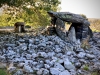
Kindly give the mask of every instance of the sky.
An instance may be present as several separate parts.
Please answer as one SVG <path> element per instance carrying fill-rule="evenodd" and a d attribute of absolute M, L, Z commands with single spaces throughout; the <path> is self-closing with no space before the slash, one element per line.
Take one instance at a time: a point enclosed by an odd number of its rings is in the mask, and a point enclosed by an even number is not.
<path fill-rule="evenodd" d="M 100 0 L 61 0 L 61 6 L 60 4 L 61 10 L 59 11 L 68 12 L 69 12 L 77 14 L 83 14 L 87 16 L 89 18 L 99 18 L 100 20 Z"/>

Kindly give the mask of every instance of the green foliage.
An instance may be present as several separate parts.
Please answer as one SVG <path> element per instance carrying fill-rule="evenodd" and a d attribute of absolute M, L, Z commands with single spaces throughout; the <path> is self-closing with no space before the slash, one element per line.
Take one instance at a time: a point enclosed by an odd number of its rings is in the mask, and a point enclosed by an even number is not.
<path fill-rule="evenodd" d="M 89 19 L 85 16 L 87 15 L 82 14 L 80 14 L 82 17 L 88 20 Z"/>
<path fill-rule="evenodd" d="M 0 17 L 0 26 L 13 26 L 15 22 L 20 21 L 22 21 L 26 23 L 26 25 L 36 26 L 47 25 L 49 24 L 49 19 L 50 19 L 47 13 L 48 9 L 49 10 L 57 11 L 58 7 L 59 3 L 60 4 L 59 0 L 1 0 L 0 3 L 0 4 L 4 10 L 3 16 L 2 14 Z"/>
<path fill-rule="evenodd" d="M 99 75 L 98 72 L 94 72 L 90 75 Z"/>
<path fill-rule="evenodd" d="M 86 64 L 83 68 L 84 70 L 89 71 L 89 66 L 87 65 Z"/>
<path fill-rule="evenodd" d="M 5 69 L 0 69 L 0 75 L 7 75 L 7 73 Z"/>

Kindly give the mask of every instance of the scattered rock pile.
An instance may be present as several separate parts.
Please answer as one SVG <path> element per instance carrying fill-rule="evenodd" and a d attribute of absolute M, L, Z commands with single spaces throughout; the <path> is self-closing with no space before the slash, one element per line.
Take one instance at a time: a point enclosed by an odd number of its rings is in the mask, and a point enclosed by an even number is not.
<path fill-rule="evenodd" d="M 0 68 L 4 68 L 6 67 L 8 71 L 14 75 L 80 75 L 80 74 L 84 75 L 88 75 L 91 71 L 95 71 L 100 70 L 100 33 L 94 33 L 93 41 L 88 42 L 91 44 L 91 45 L 89 50 L 85 50 L 81 48 L 80 47 L 80 43 L 78 42 L 71 44 L 62 40 L 56 35 L 50 35 L 52 36 L 44 35 L 31 35 L 29 34 L 25 35 L 25 33 L 21 35 L 21 32 L 20 35 L 11 35 L 13 34 L 5 35 L 0 35 Z"/>

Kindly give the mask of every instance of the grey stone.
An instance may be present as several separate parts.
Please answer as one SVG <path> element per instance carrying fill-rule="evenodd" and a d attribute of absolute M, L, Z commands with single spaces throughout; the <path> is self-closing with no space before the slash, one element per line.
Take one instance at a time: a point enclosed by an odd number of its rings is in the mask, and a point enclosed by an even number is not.
<path fill-rule="evenodd" d="M 9 50 L 7 54 L 7 56 L 9 59 L 13 59 L 13 58 L 16 54 L 17 53 L 12 50 Z"/>
<path fill-rule="evenodd" d="M 34 39 L 32 38 L 33 39 L 29 39 L 29 43 L 32 43 L 30 44 L 34 43 Z"/>
<path fill-rule="evenodd" d="M 53 67 L 55 62 L 57 61 L 55 60 L 51 60 L 53 61 L 50 61 L 49 65 L 52 67 Z"/>
<path fill-rule="evenodd" d="M 86 54 L 86 58 L 87 57 L 90 59 L 94 59 L 96 57 L 94 55 L 90 54 Z"/>
<path fill-rule="evenodd" d="M 67 54 L 69 56 L 73 54 L 73 52 L 71 51 L 67 51 L 66 55 Z"/>
<path fill-rule="evenodd" d="M 48 59 L 44 61 L 46 62 L 44 63 L 49 64 L 50 62 L 50 60 Z"/>
<path fill-rule="evenodd" d="M 43 57 L 47 54 L 44 52 L 38 52 L 37 55 Z"/>
<path fill-rule="evenodd" d="M 100 40 L 98 40 L 97 43 L 100 44 Z"/>
<path fill-rule="evenodd" d="M 55 63 L 54 66 L 54 68 L 58 68 L 60 71 L 64 71 L 66 69 L 59 63 Z"/>
<path fill-rule="evenodd" d="M 21 68 L 26 64 L 24 63 L 19 63 L 17 66 Z"/>
<path fill-rule="evenodd" d="M 49 75 L 49 70 L 45 69 L 43 71 L 43 75 Z"/>
<path fill-rule="evenodd" d="M 33 65 L 37 65 L 37 62 L 33 61 L 35 62 L 32 62 Z"/>
<path fill-rule="evenodd" d="M 23 70 L 28 73 L 33 73 L 33 72 L 32 68 L 28 65 L 24 65 Z"/>
<path fill-rule="evenodd" d="M 80 68 L 81 67 L 81 63 L 80 62 L 76 62 L 75 65 L 76 68 Z"/>
<path fill-rule="evenodd" d="M 25 45 L 24 45 L 20 48 L 25 51 L 26 49 L 27 51 L 27 46 Z"/>
<path fill-rule="evenodd" d="M 47 64 L 44 64 L 45 68 L 48 69 L 51 67 Z"/>
<path fill-rule="evenodd" d="M 26 41 L 23 39 L 19 39 L 19 42 L 24 43 Z"/>
<path fill-rule="evenodd" d="M 39 39 L 35 39 L 34 42 L 35 45 L 38 45 L 40 40 Z"/>
<path fill-rule="evenodd" d="M 60 53 L 58 53 L 55 55 L 59 58 L 62 58 L 60 57 L 64 54 Z"/>
<path fill-rule="evenodd" d="M 42 68 L 37 71 L 37 75 L 42 75 L 43 73 L 44 68 L 43 70 Z"/>
<path fill-rule="evenodd" d="M 75 52 L 79 53 L 77 52 L 83 52 L 85 51 L 81 48 L 79 48 L 75 50 Z"/>
<path fill-rule="evenodd" d="M 76 70 L 72 69 L 71 68 L 70 73 L 72 75 L 77 75 L 76 72 Z"/>
<path fill-rule="evenodd" d="M 76 40 L 76 36 L 75 29 L 76 28 L 72 27 L 69 32 L 68 36 L 68 40 L 71 42 L 74 42 L 75 44 Z"/>
<path fill-rule="evenodd" d="M 50 68 L 50 73 L 53 75 L 59 75 L 60 73 L 59 69 L 57 68 Z"/>
<path fill-rule="evenodd" d="M 37 46 L 41 47 L 45 47 L 46 45 L 46 43 L 44 42 L 42 43 L 41 43 Z"/>
<path fill-rule="evenodd" d="M 55 52 L 60 53 L 61 52 L 61 48 L 57 48 L 56 47 Z"/>
<path fill-rule="evenodd" d="M 66 38 L 66 32 L 64 26 L 65 28 L 65 22 L 58 18 L 57 17 L 56 24 L 56 31 L 58 35 L 59 35 L 61 39 L 65 40 Z"/>
<path fill-rule="evenodd" d="M 82 64 L 86 64 L 88 62 L 84 59 L 79 59 L 79 60 Z"/>
<path fill-rule="evenodd" d="M 8 47 L 7 50 L 12 50 L 12 47 Z"/>
<path fill-rule="evenodd" d="M 6 58 L 4 56 L 0 56 L 0 61 L 4 61 Z"/>
<path fill-rule="evenodd" d="M 55 55 L 55 52 L 49 52 L 47 53 L 48 57 L 52 57 L 51 58 Z"/>
<path fill-rule="evenodd" d="M 64 67 L 69 70 L 71 69 L 75 69 L 75 66 L 70 62 L 68 58 L 65 58 L 64 61 Z"/>
<path fill-rule="evenodd" d="M 26 54 L 26 58 L 27 60 L 31 60 L 32 59 L 32 55 L 30 54 Z"/>
<path fill-rule="evenodd" d="M 58 57 L 57 62 L 61 64 L 65 62 L 64 61 L 63 59 L 59 59 Z"/>
<path fill-rule="evenodd" d="M 82 52 L 81 52 L 76 56 L 79 58 L 85 58 L 86 53 Z"/>
<path fill-rule="evenodd" d="M 12 75 L 23 75 L 23 70 L 22 69 L 18 69 L 15 74 Z"/>
<path fill-rule="evenodd" d="M 71 75 L 70 72 L 69 72 L 66 70 L 62 71 L 59 75 Z"/>
<path fill-rule="evenodd" d="M 7 47 L 15 47 L 15 44 L 6 44 Z"/>
<path fill-rule="evenodd" d="M 36 67 L 36 68 L 40 68 L 39 69 L 43 67 L 44 67 L 44 63 L 38 63 Z"/>

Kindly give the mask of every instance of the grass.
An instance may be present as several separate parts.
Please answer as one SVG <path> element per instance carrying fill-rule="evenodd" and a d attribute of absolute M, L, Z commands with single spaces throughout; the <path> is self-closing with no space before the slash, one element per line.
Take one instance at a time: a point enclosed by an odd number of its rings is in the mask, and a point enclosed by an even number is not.
<path fill-rule="evenodd" d="M 87 19 L 89 20 L 90 24 L 90 28 L 91 28 L 93 32 L 100 32 L 100 19 L 92 18 Z"/>
<path fill-rule="evenodd" d="M 7 75 L 7 71 L 4 69 L 0 69 L 0 75 Z"/>
<path fill-rule="evenodd" d="M 100 75 L 96 72 L 94 72 L 90 75 Z"/>
<path fill-rule="evenodd" d="M 12 75 L 17 71 L 15 71 L 11 73 L 10 73 L 5 69 L 0 69 L 0 75 Z"/>
<path fill-rule="evenodd" d="M 83 68 L 84 70 L 89 71 L 89 66 L 87 65 L 86 64 Z"/>

